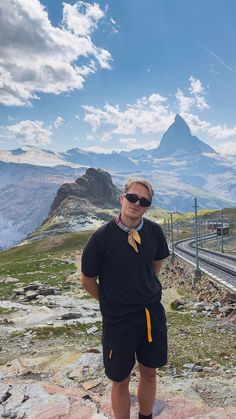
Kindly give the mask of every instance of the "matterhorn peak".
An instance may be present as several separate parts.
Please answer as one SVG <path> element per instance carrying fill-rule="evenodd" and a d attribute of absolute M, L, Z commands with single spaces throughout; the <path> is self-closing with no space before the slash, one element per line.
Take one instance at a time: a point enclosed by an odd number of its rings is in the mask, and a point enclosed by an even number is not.
<path fill-rule="evenodd" d="M 165 157 L 181 155 L 191 154 L 201 154 L 205 152 L 214 153 L 214 149 L 196 137 L 191 134 L 191 131 L 188 125 L 182 117 L 178 114 L 177 114 L 174 121 L 163 135 L 159 146 L 156 150 L 155 154 L 161 157 Z"/>

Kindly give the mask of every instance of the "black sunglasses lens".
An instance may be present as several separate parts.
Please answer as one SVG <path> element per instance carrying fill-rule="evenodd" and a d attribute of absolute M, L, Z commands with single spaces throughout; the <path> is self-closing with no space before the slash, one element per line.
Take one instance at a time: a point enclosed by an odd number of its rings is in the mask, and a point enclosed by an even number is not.
<path fill-rule="evenodd" d="M 149 207 L 151 205 L 151 201 L 150 201 L 144 197 L 139 198 L 136 194 L 131 194 L 127 193 L 123 196 L 125 196 L 127 200 L 131 203 L 136 203 L 138 200 L 140 204 L 140 206 L 145 207 Z"/>
<path fill-rule="evenodd" d="M 129 193 L 125 194 L 125 196 L 130 203 L 136 203 L 139 199 L 137 195 L 135 194 L 127 194 Z"/>
<path fill-rule="evenodd" d="M 143 197 L 142 196 L 139 200 L 140 204 L 140 206 L 145 207 L 149 207 L 151 204 L 151 202 L 147 199 Z"/>

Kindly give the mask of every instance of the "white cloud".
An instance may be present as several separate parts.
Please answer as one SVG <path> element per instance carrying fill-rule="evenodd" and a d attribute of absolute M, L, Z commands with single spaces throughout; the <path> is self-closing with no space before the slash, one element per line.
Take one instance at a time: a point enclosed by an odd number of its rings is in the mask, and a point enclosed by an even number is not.
<path fill-rule="evenodd" d="M 125 145 L 128 150 L 133 149 L 137 147 L 140 147 L 140 145 L 137 145 L 137 142 L 136 138 L 120 138 L 119 141 L 120 143 Z"/>
<path fill-rule="evenodd" d="M 112 33 L 116 33 L 114 34 L 118 33 L 118 30 L 119 26 L 117 22 L 118 21 L 116 21 L 112 18 L 110 18 L 110 21 L 112 29 Z"/>
<path fill-rule="evenodd" d="M 211 124 L 204 120 L 201 120 L 198 116 L 198 115 L 190 113 L 182 113 L 181 115 L 186 122 L 189 126 L 191 130 L 192 134 L 196 135 L 196 134 L 200 132 L 204 132 L 207 133 L 211 126 Z"/>
<path fill-rule="evenodd" d="M 89 141 L 95 141 L 96 137 L 95 136 L 91 134 L 87 134 L 86 136 L 86 140 Z"/>
<path fill-rule="evenodd" d="M 189 89 L 190 93 L 194 96 L 196 106 L 201 110 L 210 108 L 206 101 L 203 95 L 204 91 L 201 81 L 199 79 L 195 79 L 192 75 L 189 79 L 190 83 L 190 87 Z"/>
<path fill-rule="evenodd" d="M 12 138 L 19 140 L 20 144 L 25 145 L 30 145 L 34 146 L 39 147 L 45 146 L 51 143 L 51 139 L 52 133 L 51 127 L 44 127 L 44 122 L 36 120 L 34 121 L 30 120 L 26 120 L 18 123 L 14 125 L 6 126 L 6 130 Z"/>
<path fill-rule="evenodd" d="M 218 126 L 213 126 L 208 129 L 208 134 L 212 137 L 213 137 L 217 139 L 225 139 L 234 136 L 236 137 L 236 126 L 232 128 L 228 128 L 224 125 L 216 125 Z"/>
<path fill-rule="evenodd" d="M 234 142 L 229 142 L 231 141 L 227 142 L 226 142 L 214 147 L 217 152 L 224 155 L 235 155 L 236 157 L 236 141 Z"/>
<path fill-rule="evenodd" d="M 0 63 L 1 83 L 0 103 L 9 106 L 30 106 L 32 99 L 38 99 L 37 94 L 41 92 L 56 94 L 82 88 L 86 78 L 89 74 L 97 72 L 98 66 L 102 68 L 110 68 L 111 55 L 108 51 L 96 46 L 92 41 L 91 37 L 99 22 L 105 15 L 97 3 L 91 4 L 80 1 L 72 5 L 63 2 L 63 20 L 60 27 L 53 26 L 49 20 L 47 12 L 39 0 L 13 0 L 9 1 L 1 1 L 0 12 Z M 82 57 L 83 65 L 79 62 Z"/>
<path fill-rule="evenodd" d="M 93 30 L 97 28 L 98 21 L 105 16 L 103 11 L 102 11 L 97 3 L 91 4 L 86 3 L 83 1 L 79 1 L 73 5 L 64 2 L 63 17 L 63 23 L 65 27 L 74 33 L 79 36 L 85 37 L 90 35 Z"/>
<path fill-rule="evenodd" d="M 112 138 L 112 137 L 111 133 L 108 132 L 104 132 L 101 136 L 101 142 L 107 142 L 111 140 Z"/>
<path fill-rule="evenodd" d="M 176 97 L 179 108 L 179 113 L 185 113 L 190 111 L 190 109 L 194 106 L 200 110 L 208 109 L 209 107 L 203 95 L 204 93 L 204 89 L 200 80 L 195 78 L 191 75 L 189 79 L 190 83 L 190 87 L 188 89 L 190 93 L 191 96 L 188 96 L 184 95 L 183 91 L 178 87 L 175 95 Z"/>
<path fill-rule="evenodd" d="M 190 93 L 195 94 L 193 95 L 198 95 L 203 92 L 203 88 L 202 84 L 199 79 L 196 79 L 192 76 L 191 75 L 189 79 L 190 83 L 190 87 L 189 89 Z"/>
<path fill-rule="evenodd" d="M 167 99 L 158 94 L 153 94 L 148 97 L 139 98 L 132 106 L 128 104 L 124 110 L 121 110 L 119 106 L 107 104 L 102 108 L 98 108 L 91 106 L 82 106 L 85 110 L 85 115 L 84 120 L 90 124 L 92 129 L 92 133 L 96 133 L 102 126 L 110 126 L 111 130 L 109 132 L 116 135 L 134 135 L 137 129 L 140 129 L 142 133 L 159 133 L 164 131 L 173 121 L 175 114 L 168 109 Z"/>
<path fill-rule="evenodd" d="M 191 107 L 194 103 L 194 99 L 184 95 L 184 94 L 180 88 L 177 88 L 176 97 L 178 103 L 179 109 L 179 113 L 185 113 L 189 111 Z"/>
<path fill-rule="evenodd" d="M 60 127 L 64 121 L 64 119 L 63 118 L 59 116 L 59 118 L 58 116 L 54 122 L 54 126 L 56 129 Z"/>
<path fill-rule="evenodd" d="M 134 142 L 134 136 L 143 134 L 143 141 L 145 141 L 145 134 L 163 134 L 166 130 L 173 122 L 175 114 L 172 110 L 174 104 L 168 99 L 162 96 L 158 93 L 154 93 L 149 96 L 138 98 L 134 104 L 127 104 L 123 109 L 118 105 L 114 105 L 107 103 L 101 108 L 90 106 L 83 106 L 85 113 L 84 119 L 91 127 L 91 133 L 88 134 L 87 139 L 97 139 L 103 142 L 114 139 L 118 136 L 122 136 L 119 140 L 127 149 L 138 148 L 140 147 L 148 149 L 158 147 L 158 141 L 147 142 L 140 145 Z M 204 140 L 209 140 L 213 147 L 216 148 L 213 144 L 213 140 L 222 140 L 236 135 L 236 126 L 230 129 L 224 125 L 219 125 L 215 126 L 203 118 L 199 117 L 197 113 L 190 112 L 192 107 L 202 111 L 210 107 L 204 99 L 204 88 L 200 80 L 192 76 L 189 78 L 190 84 L 189 90 L 190 96 L 185 95 L 178 86 L 176 96 L 180 114 L 189 126 L 193 135 L 197 135 Z"/>
<path fill-rule="evenodd" d="M 141 145 L 139 145 L 139 148 L 143 148 L 149 150 L 147 149 L 152 149 L 158 147 L 160 143 L 160 141 L 149 141 L 151 142 L 147 142 Z"/>

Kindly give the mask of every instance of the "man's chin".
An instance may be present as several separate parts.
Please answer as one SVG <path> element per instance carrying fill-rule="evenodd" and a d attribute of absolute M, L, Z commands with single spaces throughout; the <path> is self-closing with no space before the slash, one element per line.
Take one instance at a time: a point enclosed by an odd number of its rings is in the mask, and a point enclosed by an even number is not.
<path fill-rule="evenodd" d="M 128 217 L 129 217 L 133 219 L 141 219 L 142 217 L 142 213 L 141 215 L 139 211 L 130 211 L 128 215 L 127 213 Z"/>

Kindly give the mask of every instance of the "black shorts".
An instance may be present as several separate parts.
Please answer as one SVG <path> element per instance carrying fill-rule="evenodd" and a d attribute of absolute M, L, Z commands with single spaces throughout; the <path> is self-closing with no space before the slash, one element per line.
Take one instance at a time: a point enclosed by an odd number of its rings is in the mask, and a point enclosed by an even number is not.
<path fill-rule="evenodd" d="M 114 381 L 122 381 L 130 375 L 135 363 L 135 359 L 143 365 L 152 368 L 159 368 L 166 364 L 167 360 L 167 331 L 165 311 L 161 303 L 158 303 L 138 312 L 135 312 L 116 324 L 112 324 L 105 321 L 103 323 L 103 334 L 102 338 L 103 348 L 103 357 L 106 376 Z"/>

